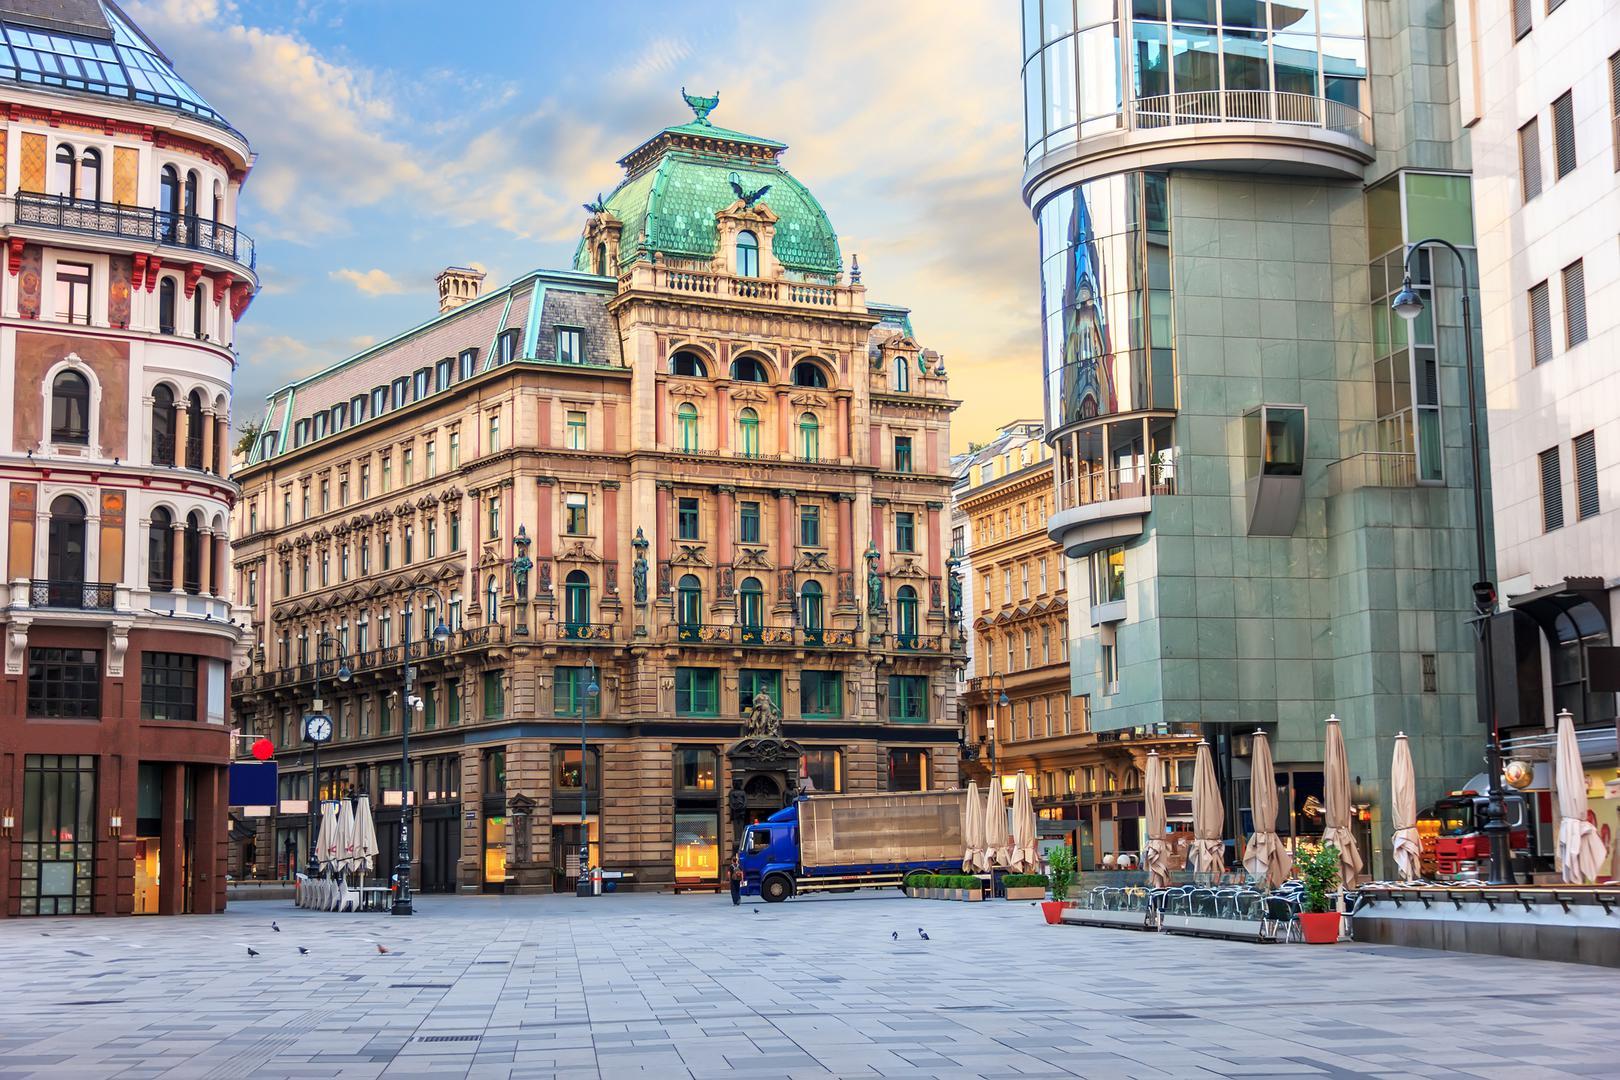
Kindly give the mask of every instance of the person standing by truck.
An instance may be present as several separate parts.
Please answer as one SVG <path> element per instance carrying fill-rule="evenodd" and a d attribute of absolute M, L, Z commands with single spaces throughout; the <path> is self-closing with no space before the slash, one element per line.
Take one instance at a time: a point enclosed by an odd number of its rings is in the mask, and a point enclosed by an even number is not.
<path fill-rule="evenodd" d="M 727 870 L 729 879 L 732 902 L 734 906 L 740 906 L 744 876 L 738 855 L 734 854 L 729 861 Z"/>

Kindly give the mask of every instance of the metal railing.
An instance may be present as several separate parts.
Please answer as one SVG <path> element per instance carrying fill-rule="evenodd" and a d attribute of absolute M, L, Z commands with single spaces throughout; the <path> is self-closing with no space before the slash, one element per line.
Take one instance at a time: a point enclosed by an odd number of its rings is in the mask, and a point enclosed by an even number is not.
<path fill-rule="evenodd" d="M 610 642 L 615 639 L 614 625 L 606 623 L 561 622 L 553 624 L 556 640 Z"/>
<path fill-rule="evenodd" d="M 188 436 L 185 442 L 185 467 L 199 470 L 204 468 L 203 453 L 203 444 L 201 436 Z"/>
<path fill-rule="evenodd" d="M 946 636 L 939 634 L 892 634 L 887 636 L 886 643 L 888 648 L 895 651 L 936 653 L 947 651 L 948 647 Z"/>
<path fill-rule="evenodd" d="M 1309 94 L 1264 90 L 1204 90 L 1136 98 L 1131 104 L 1134 127 L 1141 129 L 1159 128 L 1184 124 L 1220 122 L 1265 122 L 1322 128 L 1372 145 L 1372 120 L 1365 112 L 1335 100 Z"/>
<path fill-rule="evenodd" d="M 91 611 L 112 611 L 114 607 L 114 583 L 109 583 L 51 579 L 30 579 L 30 607 Z"/>
<path fill-rule="evenodd" d="M 234 228 L 196 215 L 178 214 L 147 208 L 60 196 L 20 192 L 14 198 L 14 221 L 18 224 L 118 237 L 211 254 L 236 263 L 251 271 L 256 269 L 256 250 L 252 239 Z"/>
<path fill-rule="evenodd" d="M 176 465 L 175 453 L 176 447 L 176 438 L 174 434 L 154 434 L 152 441 L 152 464 L 157 465 Z"/>
<path fill-rule="evenodd" d="M 1172 495 L 1178 491 L 1174 466 L 1149 465 L 1099 469 L 1062 478 L 1057 485 L 1058 509 L 1065 509 L 1122 499 L 1138 498 L 1150 495 Z"/>
<path fill-rule="evenodd" d="M 367 650 L 340 658 L 315 662 L 299 662 L 232 679 L 233 692 L 269 689 L 315 681 L 317 671 L 323 680 L 334 680 L 339 667 L 345 665 L 355 674 L 397 668 L 407 656 L 412 660 L 430 659 L 454 652 L 502 643 L 505 639 L 505 626 L 497 625 L 465 629 L 452 635 L 448 642 L 441 644 L 429 639 L 417 639 L 403 646 L 398 644 Z"/>
<path fill-rule="evenodd" d="M 1364 452 L 1346 457 L 1331 463 L 1328 468 L 1330 494 L 1338 494 L 1365 487 L 1402 488 L 1417 487 L 1419 480 L 1415 453 L 1401 452 Z"/>

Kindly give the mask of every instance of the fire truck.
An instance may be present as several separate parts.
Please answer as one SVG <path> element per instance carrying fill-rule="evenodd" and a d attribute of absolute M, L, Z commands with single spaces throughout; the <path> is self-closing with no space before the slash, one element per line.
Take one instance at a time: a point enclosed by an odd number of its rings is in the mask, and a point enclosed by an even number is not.
<path fill-rule="evenodd" d="M 1474 881 L 1487 879 L 1490 851 L 1489 838 L 1483 828 L 1488 800 L 1484 774 L 1475 777 L 1466 788 L 1453 791 L 1419 815 L 1419 832 L 1422 840 L 1424 868 L 1439 881 Z M 1504 806 L 1508 830 L 1514 872 L 1524 875 L 1551 867 L 1551 844 L 1555 842 L 1551 826 L 1556 820 L 1546 763 L 1537 763 L 1531 782 L 1525 790 L 1509 790 L 1505 793 Z"/>

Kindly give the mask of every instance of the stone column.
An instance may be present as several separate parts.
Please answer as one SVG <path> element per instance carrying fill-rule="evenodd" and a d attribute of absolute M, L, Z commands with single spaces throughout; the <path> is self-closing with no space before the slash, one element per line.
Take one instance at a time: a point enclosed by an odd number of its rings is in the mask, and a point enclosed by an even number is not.
<path fill-rule="evenodd" d="M 185 467 L 187 462 L 187 446 L 190 434 L 190 419 L 187 407 L 183 399 L 175 404 L 175 420 L 174 429 L 175 435 L 174 464 L 178 467 Z"/>
<path fill-rule="evenodd" d="M 715 561 L 718 572 L 717 599 L 719 605 L 729 608 L 734 600 L 734 576 L 733 523 L 735 512 L 734 507 L 736 488 L 730 485 L 720 485 L 715 488 L 717 493 L 716 538 L 716 552 Z"/>
<path fill-rule="evenodd" d="M 849 397 L 839 396 L 836 400 L 837 454 L 840 459 L 848 459 L 851 455 L 850 406 Z"/>
<path fill-rule="evenodd" d="M 789 454 L 791 445 L 791 429 L 789 391 L 784 389 L 777 392 L 777 402 L 778 454 L 785 457 Z"/>
<path fill-rule="evenodd" d="M 777 493 L 778 540 L 777 547 L 778 579 L 778 593 L 776 607 L 777 611 L 789 611 L 793 608 L 795 591 L 793 570 L 795 562 L 794 523 L 796 491 L 781 488 Z"/>
<path fill-rule="evenodd" d="M 889 500 L 874 498 L 871 505 L 871 543 L 881 555 L 885 548 L 885 539 L 884 510 Z"/>
<path fill-rule="evenodd" d="M 159 848 L 160 867 L 173 867 L 172 871 L 160 874 L 158 893 L 158 914 L 169 915 L 179 914 L 183 911 L 184 897 L 184 877 L 178 871 L 183 861 L 181 855 L 184 839 L 184 821 L 186 766 L 181 764 L 171 764 L 163 767 L 161 799 L 163 812 Z M 126 814 L 130 824 L 134 824 L 134 816 Z"/>
<path fill-rule="evenodd" d="M 232 444 L 230 440 L 229 416 L 216 416 L 215 466 L 214 470 L 216 474 L 223 475 L 227 472 Z"/>
<path fill-rule="evenodd" d="M 655 481 L 656 495 L 655 545 L 656 579 L 652 591 L 658 602 L 668 602 L 670 589 L 670 562 L 674 527 L 673 484 L 668 481 Z"/>
<path fill-rule="evenodd" d="M 201 532 L 199 547 L 200 566 L 199 571 L 199 594 L 204 595 L 214 595 L 212 581 L 213 559 L 213 534 L 211 529 L 203 528 Z"/>
<path fill-rule="evenodd" d="M 722 383 L 717 389 L 716 438 L 717 449 L 723 452 L 729 449 L 730 418 L 729 413 L 729 387 Z"/>
<path fill-rule="evenodd" d="M 616 606 L 619 601 L 619 589 L 618 578 L 620 545 L 625 535 L 619 522 L 619 481 L 602 481 L 603 505 L 599 534 L 601 538 L 601 555 L 604 569 L 603 600 Z"/>
<path fill-rule="evenodd" d="M 223 598 L 226 594 L 225 581 L 226 569 L 228 565 L 228 539 L 223 533 L 214 538 L 215 549 L 214 554 L 214 564 L 216 579 L 215 595 Z"/>
<path fill-rule="evenodd" d="M 214 445 L 215 425 L 212 412 L 205 409 L 202 415 L 201 452 L 202 468 L 206 471 L 214 471 Z"/>
<path fill-rule="evenodd" d="M 836 603 L 839 608 L 853 608 L 855 600 L 854 547 L 854 527 L 853 512 L 855 496 L 850 493 L 838 493 L 835 497 L 836 501 L 838 541 L 838 578 Z"/>
<path fill-rule="evenodd" d="M 184 563 L 185 525 L 179 521 L 171 525 L 172 534 L 171 553 L 172 581 L 172 592 L 179 593 L 184 591 Z"/>
<path fill-rule="evenodd" d="M 931 577 L 937 579 L 942 574 L 941 543 L 939 528 L 941 511 L 944 504 L 936 502 L 927 502 L 926 507 L 926 524 L 927 532 L 923 542 L 926 546 L 928 571 Z"/>
<path fill-rule="evenodd" d="M 666 384 L 661 380 L 656 383 L 655 398 L 655 422 L 654 426 L 656 447 L 662 448 L 668 445 L 668 419 L 667 415 L 668 401 Z"/>

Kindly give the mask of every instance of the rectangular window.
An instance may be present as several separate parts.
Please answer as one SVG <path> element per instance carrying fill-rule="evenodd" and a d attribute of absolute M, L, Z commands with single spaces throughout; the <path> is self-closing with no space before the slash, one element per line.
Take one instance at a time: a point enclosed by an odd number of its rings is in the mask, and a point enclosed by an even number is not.
<path fill-rule="evenodd" d="M 501 447 L 501 430 L 499 413 L 492 413 L 489 417 L 488 424 L 489 440 L 489 453 L 499 453 Z"/>
<path fill-rule="evenodd" d="M 681 497 L 678 501 L 678 509 L 677 534 L 679 539 L 686 540 L 699 540 L 699 514 L 700 502 L 698 498 L 692 497 Z"/>
<path fill-rule="evenodd" d="M 459 379 L 464 380 L 472 378 L 476 372 L 476 349 L 468 349 L 460 353 L 458 358 L 459 372 Z"/>
<path fill-rule="evenodd" d="M 583 362 L 582 331 L 576 328 L 556 327 L 556 349 L 555 358 L 557 363 L 579 363 Z"/>
<path fill-rule="evenodd" d="M 912 440 L 910 436 L 897 436 L 894 441 L 894 468 L 896 472 L 909 473 L 913 471 Z"/>
<path fill-rule="evenodd" d="M 1562 498 L 1560 450 L 1556 447 L 1541 452 L 1538 456 L 1544 532 L 1551 532 L 1564 526 Z"/>
<path fill-rule="evenodd" d="M 1004 604 L 1012 604 L 1012 573 L 1010 568 L 1003 568 L 1003 584 Z"/>
<path fill-rule="evenodd" d="M 780 713 L 782 709 L 781 688 L 781 675 L 779 671 L 764 669 L 741 669 L 739 673 L 739 704 L 740 712 L 746 715 L 753 707 L 755 696 L 761 694 L 767 695 Z"/>
<path fill-rule="evenodd" d="M 929 772 L 927 751 L 919 749 L 890 749 L 888 753 L 888 778 L 887 789 L 891 791 L 921 791 L 929 789 Z"/>
<path fill-rule="evenodd" d="M 517 334 L 516 330 L 507 330 L 501 334 L 497 340 L 497 364 L 507 364 L 514 360 L 516 356 Z"/>
<path fill-rule="evenodd" d="M 806 773 L 815 791 L 822 793 L 837 793 L 842 791 L 842 759 L 841 751 L 835 748 L 814 747 L 805 749 L 803 756 Z"/>
<path fill-rule="evenodd" d="M 586 716 L 600 716 L 600 692 L 592 696 L 585 691 L 591 681 L 591 669 L 584 667 L 559 667 L 554 669 L 554 715 L 562 717 L 579 717 L 582 704 Z"/>
<path fill-rule="evenodd" d="M 1106 549 L 1092 555 L 1093 579 L 1092 601 L 1094 605 L 1121 601 L 1125 600 L 1125 556 L 1123 546 Z"/>
<path fill-rule="evenodd" d="M 678 667 L 676 671 L 675 708 L 677 716 L 693 716 L 708 717 L 717 716 L 719 711 L 718 695 L 719 669 Z"/>
<path fill-rule="evenodd" d="M 359 472 L 359 496 L 362 501 L 370 497 L 370 469 L 369 465 L 361 465 Z"/>
<path fill-rule="evenodd" d="M 321 479 L 319 489 L 319 496 L 320 512 L 324 514 L 330 511 L 330 481 L 326 479 Z"/>
<path fill-rule="evenodd" d="M 1557 178 L 1561 179 L 1576 169 L 1577 161 L 1573 115 L 1572 91 L 1565 91 L 1552 105 L 1554 132 L 1555 169 Z"/>
<path fill-rule="evenodd" d="M 391 492 L 393 485 L 393 469 L 391 456 L 386 455 L 382 458 L 381 467 L 381 489 L 384 494 Z"/>
<path fill-rule="evenodd" d="M 799 544 L 804 547 L 820 547 L 822 542 L 820 523 L 820 506 L 811 504 L 799 507 L 800 528 Z"/>
<path fill-rule="evenodd" d="M 581 411 L 568 411 L 566 419 L 566 436 L 565 445 L 567 449 L 583 451 L 588 449 L 587 413 Z"/>
<path fill-rule="evenodd" d="M 1529 299 L 1533 363 L 1537 365 L 1550 361 L 1553 355 L 1551 329 L 1550 297 L 1548 283 L 1544 281 L 1530 288 Z"/>
<path fill-rule="evenodd" d="M 1614 167 L 1615 171 L 1620 171 L 1620 51 L 1608 58 L 1608 68 L 1611 96 L 1611 138 L 1613 147 Z"/>
<path fill-rule="evenodd" d="M 1573 441 L 1573 455 L 1577 493 L 1578 513 L 1579 521 L 1597 516 L 1600 510 L 1595 443 L 1595 433 L 1590 431 L 1576 437 Z"/>
<path fill-rule="evenodd" d="M 500 501 L 499 496 L 491 495 L 487 503 L 487 529 L 486 538 L 491 539 L 498 538 L 501 534 Z"/>
<path fill-rule="evenodd" d="M 718 755 L 714 749 L 699 747 L 684 747 L 676 749 L 676 789 L 683 793 L 712 794 L 717 791 L 719 774 Z"/>
<path fill-rule="evenodd" d="M 1532 30 L 1532 5 L 1531 0 L 1512 0 L 1513 27 L 1515 40 L 1521 39 Z"/>
<path fill-rule="evenodd" d="M 419 692 L 423 706 L 422 712 L 424 730 L 436 729 L 438 713 L 437 706 L 438 687 L 427 686 L 422 688 Z"/>
<path fill-rule="evenodd" d="M 459 468 L 460 464 L 460 452 L 461 448 L 459 432 L 452 432 L 449 436 L 449 467 L 452 469 Z"/>
<path fill-rule="evenodd" d="M 430 437 L 426 444 L 425 456 L 426 470 L 426 476 L 431 479 L 437 475 L 437 456 L 436 452 L 437 440 Z"/>
<path fill-rule="evenodd" d="M 402 475 L 404 484 L 409 485 L 414 482 L 414 451 L 408 448 L 402 451 Z"/>
<path fill-rule="evenodd" d="M 1577 260 L 1561 270 L 1566 330 L 1566 349 L 1586 341 L 1588 336 L 1583 261 Z"/>
<path fill-rule="evenodd" d="M 1039 585 L 1040 593 L 1044 594 L 1048 592 L 1048 563 L 1046 558 L 1042 557 L 1039 561 Z"/>
<path fill-rule="evenodd" d="M 459 513 L 452 513 L 449 517 L 449 551 L 456 552 L 461 550 L 461 519 Z"/>
<path fill-rule="evenodd" d="M 842 672 L 807 669 L 800 673 L 801 695 L 801 714 L 807 719 L 821 719 L 838 718 L 842 716 Z"/>
<path fill-rule="evenodd" d="M 583 493 L 570 493 L 565 496 L 565 532 L 570 535 L 585 535 L 589 533 L 588 507 L 588 496 Z"/>
<path fill-rule="evenodd" d="M 499 671 L 487 671 L 482 674 L 482 683 L 484 710 L 483 715 L 485 720 L 495 720 L 503 718 L 505 714 L 504 685 L 503 673 Z"/>
<path fill-rule="evenodd" d="M 91 266 L 69 262 L 58 262 L 56 268 L 56 316 L 59 321 L 88 325 L 90 320 Z"/>
<path fill-rule="evenodd" d="M 1028 563 L 1020 565 L 1021 587 L 1021 599 L 1028 599 L 1030 595 L 1030 575 Z"/>
<path fill-rule="evenodd" d="M 28 691 L 27 715 L 40 718 L 99 719 L 101 699 L 101 653 L 96 650 L 35 647 L 29 650 Z"/>
<path fill-rule="evenodd" d="M 197 719 L 197 656 L 168 653 L 144 653 L 142 660 L 141 685 L 141 715 L 144 720 L 190 721 Z"/>
<path fill-rule="evenodd" d="M 449 357 L 436 362 L 434 373 L 434 392 L 442 391 L 450 385 L 453 372 L 453 362 Z"/>
<path fill-rule="evenodd" d="M 928 722 L 927 686 L 927 677 L 916 675 L 892 675 L 888 677 L 889 693 L 889 721 L 894 722 Z"/>
<path fill-rule="evenodd" d="M 760 506 L 758 502 L 745 501 L 739 504 L 739 543 L 760 543 L 761 521 Z"/>
<path fill-rule="evenodd" d="M 1527 202 L 1538 196 L 1542 189 L 1542 170 L 1539 140 L 1539 119 L 1533 118 L 1518 130 L 1519 150 L 1519 160 L 1521 175 L 1521 193 L 1522 201 Z"/>
<path fill-rule="evenodd" d="M 426 557 L 430 559 L 437 557 L 437 518 L 430 517 L 426 520 L 425 527 Z"/>
<path fill-rule="evenodd" d="M 453 680 L 446 682 L 447 723 L 450 727 L 460 725 L 461 715 L 460 680 Z"/>
<path fill-rule="evenodd" d="M 896 546 L 897 551 L 910 553 L 916 551 L 915 542 L 915 515 L 910 512 L 895 512 Z"/>
<path fill-rule="evenodd" d="M 1117 651 L 1117 646 L 1112 643 L 1102 644 L 1100 649 L 1102 670 L 1101 674 L 1105 694 L 1110 695 L 1117 694 L 1119 689 L 1119 675 Z"/>

